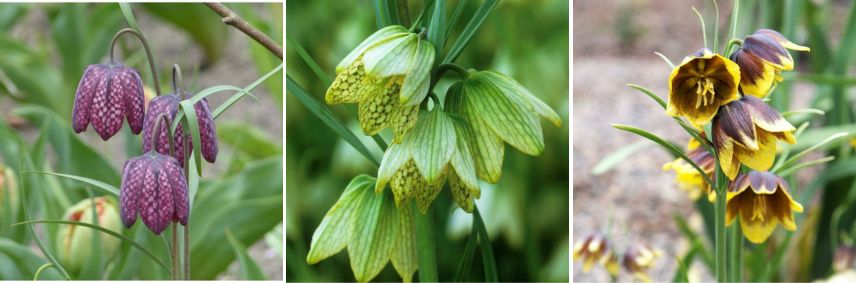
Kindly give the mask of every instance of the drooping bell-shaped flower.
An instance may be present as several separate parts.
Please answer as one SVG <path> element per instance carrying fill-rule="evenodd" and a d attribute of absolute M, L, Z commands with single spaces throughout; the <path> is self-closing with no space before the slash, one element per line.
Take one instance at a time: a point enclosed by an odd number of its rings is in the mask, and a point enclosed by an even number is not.
<path fill-rule="evenodd" d="M 794 61 L 787 49 L 801 51 L 811 51 L 808 47 L 797 45 L 791 42 L 778 32 L 768 29 L 759 29 L 744 39 L 739 49 L 731 55 L 731 59 L 740 67 L 741 76 L 740 81 L 740 88 L 743 93 L 762 98 L 766 97 L 777 81 L 782 81 L 781 72 L 794 69 Z"/>
<path fill-rule="evenodd" d="M 582 261 L 583 272 L 587 273 L 593 268 L 596 263 L 602 264 L 610 274 L 617 275 L 618 271 L 618 260 L 614 253 L 610 242 L 602 233 L 595 232 L 587 236 L 576 242 L 573 249 L 573 261 Z"/>
<path fill-rule="evenodd" d="M 754 170 L 763 171 L 769 170 L 772 166 L 776 155 L 777 140 L 782 140 L 793 145 L 796 141 L 793 133 L 796 129 L 778 112 L 756 97 L 747 95 L 722 107 L 719 114 L 713 121 L 712 130 L 714 134 L 714 145 L 716 149 L 722 170 L 730 180 L 734 180 L 739 172 L 741 163 Z"/>
<path fill-rule="evenodd" d="M 497 183 L 501 174 L 505 143 L 507 143 L 528 155 L 540 155 L 544 149 L 544 142 L 540 118 L 545 118 L 557 126 L 561 126 L 561 119 L 557 113 L 517 82 L 501 73 L 490 71 L 469 71 L 468 78 L 451 86 L 446 96 L 446 110 L 461 117 L 467 125 L 466 129 L 469 134 L 471 148 L 478 177 L 490 183 Z"/>
<path fill-rule="evenodd" d="M 666 114 L 675 117 L 684 116 L 693 124 L 700 127 L 708 122 L 714 117 L 721 106 L 735 100 L 739 99 L 738 88 L 741 75 L 739 66 L 727 58 L 703 48 L 692 55 L 686 57 L 680 65 L 674 68 L 670 75 L 669 82 L 669 96 Z"/>
<path fill-rule="evenodd" d="M 447 178 L 449 179 L 454 199 L 463 210 L 470 212 L 473 208 L 473 199 L 481 196 L 467 136 L 461 135 L 463 123 L 455 121 L 437 107 L 429 112 L 423 110 L 415 127 L 400 144 L 392 144 L 385 153 L 378 172 L 376 191 L 381 191 L 389 182 L 397 206 L 402 207 L 412 198 L 416 199 L 417 205 L 421 212 L 425 213 L 431 203 L 440 192 Z"/>
<path fill-rule="evenodd" d="M 787 183 L 783 178 L 772 173 L 768 172 L 750 171 L 750 172 L 738 175 L 737 179 L 729 184 L 726 199 L 726 226 L 731 225 L 735 218 L 740 218 L 740 224 L 744 235 L 752 243 L 762 243 L 771 235 L 780 222 L 786 230 L 795 231 L 797 227 L 794 219 L 793 212 L 803 212 L 803 207 L 791 197 Z"/>
<path fill-rule="evenodd" d="M 664 164 L 663 170 L 673 170 L 676 174 L 675 181 L 678 185 L 680 189 L 686 192 L 692 200 L 696 200 L 703 195 L 707 195 L 711 202 L 715 200 L 715 192 L 707 182 L 705 178 L 690 164 L 678 157 L 674 161 Z M 698 141 L 692 137 L 688 143 L 686 155 L 698 166 L 702 169 L 709 179 L 714 180 L 715 162 L 715 157 L 705 147 L 701 147 Z M 701 132 L 701 137 L 704 138 L 705 134 Z"/>
<path fill-rule="evenodd" d="M 662 252 L 659 250 L 650 248 L 649 246 L 638 242 L 630 245 L 625 252 L 622 264 L 624 268 L 642 282 L 651 282 L 650 276 L 648 275 L 648 271 L 652 268 L 658 258 L 662 256 Z"/>
<path fill-rule="evenodd" d="M 143 131 L 143 151 L 148 152 L 154 148 L 157 152 L 164 154 L 169 154 L 169 132 L 166 126 L 162 126 L 155 145 L 152 145 L 151 140 L 155 126 L 156 119 L 162 113 L 166 113 L 167 125 L 171 125 L 179 109 L 179 104 L 181 101 L 181 96 L 173 94 L 159 96 L 152 99 L 146 112 L 146 116 Z M 207 99 L 203 99 L 194 105 L 194 107 L 199 125 L 202 157 L 210 163 L 214 163 L 218 152 L 218 143 L 216 133 L 216 127 L 208 104 Z M 192 146 L 190 133 L 180 124 L 175 130 L 174 135 L 175 156 L 178 160 L 180 165 L 184 167 L 185 151 L 185 141 L 188 141 L 188 145 Z"/>
<path fill-rule="evenodd" d="M 144 113 L 144 92 L 140 76 L 137 70 L 118 63 L 88 65 L 79 83 L 74 102 L 72 117 L 72 125 L 75 132 L 79 133 L 85 131 L 90 123 L 103 140 L 107 140 L 119 131 L 126 117 L 133 134 L 139 134 L 143 127 Z"/>
<path fill-rule="evenodd" d="M 163 232 L 171 222 L 177 222 L 186 225 L 189 217 L 189 209 L 188 188 L 182 168 L 175 158 L 152 151 L 149 151 L 143 155 L 126 161 L 123 171 L 120 194 L 120 206 L 122 222 L 128 229 L 134 224 L 139 214 L 146 226 L 156 234 Z"/>
<path fill-rule="evenodd" d="M 399 143 L 407 132 L 415 125 L 420 102 L 427 96 L 430 80 L 430 70 L 433 65 L 435 53 L 433 45 L 418 34 L 409 32 L 405 27 L 395 25 L 380 29 L 366 39 L 345 57 L 336 67 L 336 78 L 327 91 L 325 97 L 327 104 L 350 103 L 359 103 L 359 120 L 363 132 L 368 135 L 373 135 L 385 128 L 392 127 L 394 135 L 394 143 Z"/>

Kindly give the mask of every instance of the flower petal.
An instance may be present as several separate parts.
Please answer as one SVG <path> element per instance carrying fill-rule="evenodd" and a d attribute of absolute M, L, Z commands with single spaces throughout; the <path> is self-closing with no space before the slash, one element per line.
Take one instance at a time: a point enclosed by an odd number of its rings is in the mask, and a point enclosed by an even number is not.
<path fill-rule="evenodd" d="M 146 163 L 142 162 L 139 158 L 133 158 L 125 162 L 123 172 L 121 183 L 120 197 L 120 212 L 123 223 L 126 228 L 133 226 L 140 211 L 141 196 L 146 168 Z"/>
<path fill-rule="evenodd" d="M 759 131 L 758 138 L 759 149 L 753 150 L 740 146 L 735 146 L 735 156 L 741 163 L 754 170 L 763 171 L 769 170 L 774 163 L 776 151 L 776 137 L 773 135 L 764 131 Z"/>
<path fill-rule="evenodd" d="M 392 179 L 390 185 L 394 198 L 397 207 L 404 207 L 408 202 L 411 199 L 415 196 L 416 192 L 424 190 L 429 186 L 424 180 L 413 160 L 408 160 L 395 174 Z"/>
<path fill-rule="evenodd" d="M 405 75 L 412 69 L 414 56 L 417 50 L 418 36 L 412 33 L 403 36 L 394 38 L 383 42 L 368 49 L 363 58 L 365 66 L 365 71 L 367 75 L 375 78 L 384 78 L 396 75 Z"/>
<path fill-rule="evenodd" d="M 75 132 L 78 133 L 85 131 L 90 121 L 90 113 L 96 88 L 105 72 L 107 68 L 104 64 L 94 64 L 87 67 L 79 83 L 75 96 L 72 115 L 72 125 Z"/>
<path fill-rule="evenodd" d="M 399 144 L 394 143 L 389 145 L 384 155 L 377 174 L 378 178 L 376 184 L 375 191 L 378 192 L 382 191 L 388 182 L 391 181 L 396 174 L 400 170 L 402 166 L 410 160 L 409 145 Z"/>
<path fill-rule="evenodd" d="M 117 70 L 114 80 L 120 83 L 120 93 L 123 98 L 124 103 L 125 117 L 127 118 L 129 126 L 133 134 L 139 134 L 143 127 L 145 110 L 144 92 L 140 76 L 136 69 L 124 66 L 119 66 Z"/>
<path fill-rule="evenodd" d="M 519 97 L 507 94 L 476 73 L 463 83 L 463 93 L 465 104 L 469 112 L 483 117 L 483 121 L 503 140 L 524 153 L 531 155 L 539 155 L 543 152 L 544 146 L 543 135 L 540 122 L 536 114 L 526 108 L 528 103 L 522 101 Z"/>
<path fill-rule="evenodd" d="M 189 204 L 188 187 L 183 170 L 176 159 L 168 157 L 168 161 L 165 163 L 164 172 L 171 191 L 165 191 L 162 193 L 173 194 L 173 198 L 174 214 L 170 216 L 171 221 L 177 221 L 183 225 L 187 225 L 189 217 Z"/>
<path fill-rule="evenodd" d="M 99 82 L 95 90 L 90 111 L 92 125 L 95 130 L 103 140 L 107 140 L 118 132 L 121 127 L 125 117 L 124 102 L 124 98 L 122 92 L 122 85 L 121 81 L 116 79 L 116 70 L 112 68 L 104 74 L 104 78 Z"/>
<path fill-rule="evenodd" d="M 325 100 L 326 104 L 355 103 L 360 101 L 367 97 L 375 94 L 379 91 L 381 86 L 379 80 L 371 78 L 365 75 L 365 71 L 362 59 L 360 57 L 354 64 L 349 66 L 342 72 L 337 72 L 337 75 L 325 95 Z"/>
<path fill-rule="evenodd" d="M 481 74 L 488 78 L 500 88 L 505 93 L 518 96 L 524 101 L 529 103 L 532 111 L 538 113 L 541 117 L 545 118 L 554 124 L 555 126 L 560 127 L 562 123 L 561 117 L 551 108 L 545 103 L 535 96 L 527 89 L 515 80 L 501 73 L 492 71 L 482 71 Z"/>
<path fill-rule="evenodd" d="M 427 95 L 431 76 L 430 71 L 434 63 L 435 51 L 434 46 L 426 40 L 419 39 L 412 63 L 412 68 L 407 74 L 402 86 L 399 98 L 401 104 L 408 106 L 418 106 Z"/>
<path fill-rule="evenodd" d="M 201 155 L 210 163 L 214 163 L 218 152 L 218 143 L 215 124 L 207 99 L 203 99 L 194 105 L 195 110 L 199 126 L 201 142 Z"/>
<path fill-rule="evenodd" d="M 438 184 L 442 181 L 441 174 L 442 175 L 455 152 L 457 139 L 454 127 L 449 117 L 438 106 L 431 111 L 420 113 L 419 118 L 411 136 L 407 137 L 413 139 L 412 157 L 427 183 L 434 185 Z"/>
<path fill-rule="evenodd" d="M 141 207 L 140 214 L 143 221 L 146 225 L 154 234 L 159 235 L 168 226 L 168 222 L 161 217 L 160 207 L 161 201 L 159 196 L 160 190 L 160 176 L 162 168 L 162 164 L 156 159 L 145 161 L 148 165 L 143 176 L 143 186 L 141 192 Z M 148 154 L 143 158 L 153 158 Z"/>
<path fill-rule="evenodd" d="M 407 29 L 398 25 L 394 25 L 392 26 L 384 27 L 371 35 L 363 41 L 354 49 L 337 65 L 336 70 L 337 74 L 350 66 L 362 56 L 365 50 L 371 47 L 388 40 L 405 35 L 407 34 Z"/>
<path fill-rule="evenodd" d="M 363 132 L 367 135 L 373 135 L 389 125 L 392 115 L 399 107 L 397 97 L 401 87 L 401 82 L 400 78 L 393 78 L 387 82 L 383 90 L 377 94 L 369 97 L 359 103 L 358 118 Z"/>

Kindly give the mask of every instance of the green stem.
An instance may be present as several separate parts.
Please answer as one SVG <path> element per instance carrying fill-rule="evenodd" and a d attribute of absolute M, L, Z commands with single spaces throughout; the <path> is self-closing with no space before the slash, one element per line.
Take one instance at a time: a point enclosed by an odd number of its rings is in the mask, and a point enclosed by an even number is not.
<path fill-rule="evenodd" d="M 743 237 L 740 230 L 740 225 L 735 221 L 728 230 L 729 241 L 728 245 L 729 261 L 729 281 L 734 282 L 742 282 L 742 259 Z"/>
<path fill-rule="evenodd" d="M 726 270 L 726 230 L 725 221 L 726 199 L 726 189 L 728 182 L 728 180 L 723 171 L 717 155 L 715 171 L 716 183 L 715 189 L 716 193 L 715 210 L 714 208 L 715 220 L 715 274 L 718 282 L 723 282 L 728 281 Z M 712 139 L 715 139 L 716 132 L 712 132 Z"/>
<path fill-rule="evenodd" d="M 172 271 L 171 272 L 172 280 L 179 280 L 179 266 L 177 252 L 179 247 L 178 246 L 177 234 L 178 232 L 177 225 L 173 222 L 172 236 L 171 257 L 171 262 L 172 260 L 171 267 Z"/>
<path fill-rule="evenodd" d="M 126 33 L 130 33 L 134 35 L 139 39 L 143 46 L 145 52 L 147 56 L 148 62 L 153 78 L 153 80 L 157 96 L 159 96 L 162 94 L 159 83 L 159 78 L 157 74 L 154 58 L 147 41 L 142 33 L 136 30 L 130 28 L 126 28 L 117 32 L 114 36 L 111 42 L 109 54 L 110 54 L 110 63 L 113 64 L 115 63 L 113 50 L 116 43 L 118 39 L 122 34 Z"/>
<path fill-rule="evenodd" d="M 422 214 L 415 206 L 411 205 L 414 217 L 416 233 L 419 281 L 424 282 L 439 282 L 438 278 L 436 262 L 436 251 L 434 243 L 432 224 L 430 214 Z"/>

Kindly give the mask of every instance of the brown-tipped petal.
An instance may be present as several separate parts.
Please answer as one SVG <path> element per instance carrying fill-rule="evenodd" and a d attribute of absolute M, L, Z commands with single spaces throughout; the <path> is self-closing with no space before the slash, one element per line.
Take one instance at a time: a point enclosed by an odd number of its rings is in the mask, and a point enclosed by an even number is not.
<path fill-rule="evenodd" d="M 90 109 L 91 121 L 93 127 L 102 139 L 106 141 L 120 130 L 125 116 L 124 102 L 124 98 L 122 94 L 122 85 L 120 81 L 116 79 L 116 70 L 112 68 L 104 74 L 104 78 L 97 85 L 93 98 L 93 102 Z"/>
<path fill-rule="evenodd" d="M 139 73 L 135 69 L 124 66 L 118 66 L 114 77 L 115 83 L 121 84 L 116 88 L 122 91 L 118 92 L 123 97 L 125 114 L 127 118 L 129 126 L 133 134 L 138 134 L 142 131 L 145 113 L 144 106 L 144 91 Z"/>
<path fill-rule="evenodd" d="M 772 173 L 768 172 L 751 171 L 745 175 L 748 175 L 749 184 L 757 194 L 773 194 L 777 189 L 779 185 L 779 177 Z"/>
<path fill-rule="evenodd" d="M 725 134 L 719 138 L 732 140 L 737 144 L 752 150 L 758 150 L 757 135 L 755 125 L 745 102 L 747 98 L 755 98 L 751 96 L 745 96 L 740 100 L 734 101 L 725 105 L 720 109 L 720 113 L 716 120 L 718 129 Z"/>
<path fill-rule="evenodd" d="M 215 124 L 207 99 L 202 99 L 201 101 L 194 105 L 195 110 L 198 120 L 201 142 L 201 153 L 203 158 L 210 163 L 214 163 L 218 152 L 218 143 Z"/>
<path fill-rule="evenodd" d="M 752 34 L 757 35 L 761 35 L 766 36 L 778 42 L 783 47 L 787 49 L 801 51 L 810 51 L 810 47 L 801 46 L 794 43 L 789 40 L 783 35 L 775 30 L 767 29 L 759 29 Z"/>
<path fill-rule="evenodd" d="M 141 191 L 143 187 L 143 181 L 146 169 L 146 163 L 140 162 L 138 157 L 126 161 L 124 166 L 120 192 L 120 210 L 121 218 L 125 227 L 129 228 L 134 224 L 139 213 L 141 199 Z"/>
<path fill-rule="evenodd" d="M 741 75 L 740 88 L 744 94 L 747 94 L 762 98 L 767 96 L 775 82 L 776 76 L 775 68 L 766 64 L 759 58 L 753 55 L 741 48 L 730 57 L 740 68 Z"/>
<path fill-rule="evenodd" d="M 96 87 L 102 78 L 104 72 L 107 67 L 102 64 L 94 64 L 87 67 L 79 83 L 75 96 L 72 115 L 72 125 L 75 132 L 78 133 L 85 131 L 90 121 L 90 112 Z"/>
<path fill-rule="evenodd" d="M 796 131 L 795 127 L 788 122 L 780 113 L 756 97 L 746 96 L 740 100 L 744 101 L 745 106 L 751 116 L 753 122 L 759 127 L 769 132 L 777 133 L 778 132 L 785 132 Z"/>
<path fill-rule="evenodd" d="M 154 158 L 151 160 L 146 160 L 147 165 L 143 178 L 143 186 L 141 192 L 141 209 L 140 214 L 143 221 L 146 225 L 154 234 L 158 235 L 167 227 L 169 222 L 161 218 L 160 209 L 160 199 L 158 195 L 160 190 L 159 186 L 160 184 L 159 179 L 162 168 L 162 164 L 153 156 L 154 154 L 147 153 L 143 158 Z"/>
<path fill-rule="evenodd" d="M 785 48 L 779 43 L 773 39 L 767 36 L 757 35 L 750 35 L 745 38 L 743 43 L 741 49 L 752 54 L 760 59 L 765 61 L 780 70 L 793 70 L 793 60 Z"/>

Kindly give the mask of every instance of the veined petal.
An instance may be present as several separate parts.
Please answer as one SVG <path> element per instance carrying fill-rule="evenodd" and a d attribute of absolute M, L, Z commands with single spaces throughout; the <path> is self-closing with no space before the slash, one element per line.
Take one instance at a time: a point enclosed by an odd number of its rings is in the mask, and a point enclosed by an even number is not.
<path fill-rule="evenodd" d="M 506 93 L 519 96 L 524 101 L 529 103 L 532 110 L 548 120 L 558 127 L 561 127 L 562 121 L 560 116 L 551 108 L 545 103 L 535 96 L 527 89 L 513 79 L 501 73 L 492 71 L 483 71 L 478 73 L 488 78 Z"/>
<path fill-rule="evenodd" d="M 425 214 L 433 201 L 438 195 L 442 189 L 446 178 L 446 171 L 444 170 L 441 174 L 436 184 L 428 184 L 422 189 L 414 192 L 414 197 L 416 201 L 417 207 L 423 215 Z"/>
<path fill-rule="evenodd" d="M 419 109 L 419 105 L 413 106 L 399 105 L 397 109 L 393 114 L 391 124 L 394 136 L 393 143 L 399 143 L 403 141 L 405 137 L 413 128 L 416 124 L 418 117 Z"/>
<path fill-rule="evenodd" d="M 412 67 L 407 74 L 402 86 L 401 92 L 399 98 L 401 104 L 408 106 L 418 106 L 427 95 L 430 81 L 430 71 L 434 63 L 435 50 L 432 44 L 426 40 L 418 39 L 417 46 L 412 63 Z"/>
<path fill-rule="evenodd" d="M 123 97 L 125 114 L 132 133 L 139 134 L 143 128 L 144 116 L 145 112 L 144 107 L 144 98 L 142 82 L 138 72 L 134 69 L 126 66 L 120 66 L 118 68 L 115 80 L 117 80 L 122 84 L 120 85 L 121 91 L 118 93 Z"/>
<path fill-rule="evenodd" d="M 412 282 L 412 277 L 418 267 L 418 260 L 416 251 L 415 226 L 413 221 L 412 210 L 408 207 L 397 210 L 399 223 L 398 224 L 398 234 L 395 240 L 395 246 L 393 249 L 390 260 L 394 268 L 401 278 L 403 282 Z"/>
<path fill-rule="evenodd" d="M 389 146 L 384 154 L 380 167 L 378 170 L 378 178 L 376 184 L 375 191 L 378 192 L 382 191 L 386 185 L 408 160 L 410 160 L 409 145 L 399 144 L 392 143 Z"/>
<path fill-rule="evenodd" d="M 494 85 L 475 74 L 463 83 L 463 93 L 466 106 L 470 112 L 483 117 L 483 121 L 503 140 L 524 153 L 531 155 L 539 155 L 543 152 L 544 146 L 543 135 L 540 122 L 535 114 L 526 108 L 528 103 L 522 102 L 520 98 L 512 95 L 507 95 Z"/>
<path fill-rule="evenodd" d="M 400 208 L 405 206 L 409 200 L 413 198 L 418 191 L 421 191 L 426 189 L 428 185 L 425 181 L 418 169 L 415 162 L 411 159 L 406 162 L 393 176 L 390 185 L 395 200 L 396 206 Z"/>
<path fill-rule="evenodd" d="M 413 131 L 413 133 L 409 138 L 413 139 L 413 148 L 411 153 L 417 167 L 424 177 L 427 183 L 434 185 L 440 184 L 442 175 L 455 152 L 457 139 L 454 127 L 449 117 L 438 107 L 429 112 L 422 112 Z"/>
<path fill-rule="evenodd" d="M 363 59 L 364 61 L 366 74 L 375 78 L 384 78 L 395 75 L 405 75 L 412 69 L 414 56 L 417 49 L 418 35 L 411 33 L 404 36 L 394 38 L 374 46 L 366 50 Z"/>
<path fill-rule="evenodd" d="M 403 36 L 407 34 L 407 29 L 398 25 L 393 25 L 380 29 L 371 35 L 362 42 L 353 50 L 337 65 L 336 70 L 337 74 L 347 68 L 362 55 L 366 49 L 383 42 L 398 37 Z"/>
<path fill-rule="evenodd" d="M 496 135 L 490 127 L 483 122 L 481 117 L 477 112 L 473 112 L 465 102 L 465 95 L 462 91 L 462 83 L 459 82 L 452 85 L 447 92 L 445 103 L 445 110 L 459 115 L 467 122 L 469 127 L 464 128 L 468 133 L 469 140 L 476 171 L 478 177 L 490 183 L 496 183 L 501 176 L 502 164 L 504 156 L 504 146 L 503 141 L 500 137 Z"/>
<path fill-rule="evenodd" d="M 473 159 L 473 154 L 470 148 L 471 137 L 468 135 L 471 131 L 467 129 L 468 125 L 462 121 L 452 120 L 455 130 L 457 136 L 455 152 L 451 159 L 451 164 L 456 174 L 453 174 L 459 177 L 463 185 L 473 191 L 478 191 L 479 189 L 475 166 Z"/>
<path fill-rule="evenodd" d="M 359 209 L 355 211 L 353 217 L 360 220 L 359 223 L 351 221 L 347 248 L 350 261 L 350 266 L 356 280 L 360 282 L 367 282 L 380 273 L 389 260 L 395 245 L 395 237 L 398 233 L 398 215 L 390 200 L 387 200 L 385 194 L 376 194 L 369 189 L 366 189 Z"/>
<path fill-rule="evenodd" d="M 359 198 L 365 196 L 364 192 L 370 189 L 366 187 L 371 185 L 371 178 L 365 175 L 362 175 L 355 178 L 351 181 L 335 204 L 330 208 L 313 234 L 309 251 L 306 260 L 308 264 L 314 264 L 339 252 L 347 246 L 350 230 L 351 217 L 362 202 Z"/>

